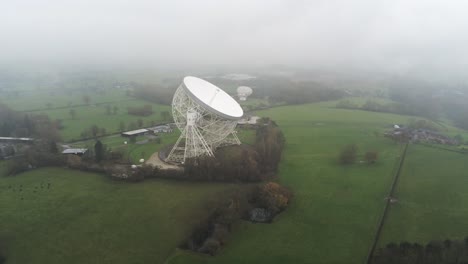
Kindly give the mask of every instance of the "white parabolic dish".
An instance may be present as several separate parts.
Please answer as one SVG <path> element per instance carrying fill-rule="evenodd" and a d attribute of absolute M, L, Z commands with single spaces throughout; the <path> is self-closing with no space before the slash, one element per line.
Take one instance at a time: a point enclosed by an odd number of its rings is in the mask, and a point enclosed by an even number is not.
<path fill-rule="evenodd" d="M 237 92 L 240 94 L 247 95 L 247 96 L 251 95 L 253 91 L 250 87 L 244 86 L 240 86 L 237 88 Z"/>
<path fill-rule="evenodd" d="M 194 100 L 202 105 L 202 106 L 207 108 L 207 110 L 219 115 L 227 119 L 234 120 L 240 119 L 243 115 L 243 111 L 241 107 L 232 97 L 222 90 L 216 86 L 202 79 L 196 77 L 188 76 L 183 79 L 183 88 L 187 91 L 189 96 Z"/>

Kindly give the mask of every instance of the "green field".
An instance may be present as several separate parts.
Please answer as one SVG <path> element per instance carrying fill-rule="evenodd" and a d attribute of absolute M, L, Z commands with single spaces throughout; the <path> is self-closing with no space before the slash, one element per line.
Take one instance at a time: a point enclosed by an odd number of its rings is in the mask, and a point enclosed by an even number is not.
<path fill-rule="evenodd" d="M 409 148 L 396 193 L 399 202 L 393 204 L 389 212 L 389 217 L 385 226 L 380 243 L 383 247 L 386 243 L 406 241 L 411 242 L 426 243 L 432 240 L 462 239 L 468 236 L 467 224 L 468 220 L 468 211 L 467 207 L 468 201 L 468 179 L 466 171 L 467 155 L 416 145 L 411 145 Z"/>
<path fill-rule="evenodd" d="M 6 208 L 6 213 L 0 215 L 0 238 L 6 241 L 9 263 L 208 263 L 363 263 L 370 248 L 402 147 L 381 135 L 395 123 L 404 124 L 412 117 L 362 111 L 335 109 L 335 102 L 279 107 L 259 112 L 259 116 L 267 116 L 275 120 L 284 132 L 287 142 L 278 180 L 293 190 L 295 195 L 291 206 L 270 224 L 256 224 L 241 222 L 235 227 L 226 247 L 215 258 L 175 249 L 206 210 L 204 202 L 227 189 L 234 188 L 233 184 L 203 184 L 152 180 L 137 184 L 126 184 L 107 180 L 104 176 L 60 169 L 41 169 L 13 177 L 0 178 L 0 208 Z M 424 240 L 450 236 L 463 229 L 464 216 L 463 204 L 468 198 L 463 192 L 468 181 L 463 178 L 463 162 L 468 156 L 443 151 L 422 147 L 411 145 L 397 192 L 401 201 L 391 211 L 388 226 L 384 233 L 384 241 L 403 240 Z M 342 166 L 337 163 L 337 156 L 342 147 L 352 143 L 358 144 L 361 161 L 366 150 L 379 151 L 379 161 L 372 165 L 359 162 L 351 166 Z M 129 145 L 129 156 L 134 161 L 176 139 L 178 134 L 174 133 L 163 138 L 163 144 Z M 122 137 L 106 137 L 102 141 L 112 148 L 122 147 Z M 29 190 L 23 196 L 6 188 L 10 185 L 22 185 Z M 53 183 L 53 189 L 33 193 L 33 188 L 49 182 Z M 253 131 L 241 131 L 239 137 L 245 141 L 253 141 Z M 444 166 L 453 168 L 454 173 L 444 173 Z M 454 223 L 449 222 L 443 215 L 453 215 Z M 412 169 L 418 177 L 405 177 Z M 454 181 L 446 183 L 439 175 Z M 457 129 L 449 127 L 450 132 L 459 133 Z M 404 230 L 406 222 L 410 222 L 410 228 Z M 442 195 L 430 197 L 434 193 Z"/>
<path fill-rule="evenodd" d="M 262 112 L 261 116 L 269 116 L 279 124 L 286 136 L 287 145 L 283 161 L 280 168 L 281 182 L 294 190 L 295 197 L 292 205 L 270 225 L 254 224 L 243 222 L 236 229 L 227 247 L 217 257 L 206 257 L 178 250 L 172 257 L 169 263 L 363 263 L 369 250 L 391 181 L 393 171 L 402 147 L 378 135 L 394 123 L 405 123 L 408 117 L 387 114 L 335 109 L 331 107 L 332 103 L 281 107 Z M 380 159 L 376 165 L 357 164 L 350 167 L 339 166 L 336 161 L 337 154 L 343 145 L 357 143 L 362 153 L 368 150 L 379 150 Z"/>
<path fill-rule="evenodd" d="M 193 227 L 206 213 L 208 201 L 213 201 L 221 192 L 225 192 L 237 186 L 232 184 L 217 184 L 152 180 L 137 184 L 131 184 L 112 181 L 101 175 L 55 168 L 44 168 L 22 174 L 15 177 L 0 177 L 0 236 L 9 263 L 21 264 L 38 263 L 60 264 L 69 263 L 162 263 L 171 252 L 186 238 Z"/>
<path fill-rule="evenodd" d="M 53 119 L 61 119 L 63 123 L 64 129 L 60 131 L 63 138 L 66 141 L 80 138 L 80 135 L 84 129 L 87 129 L 94 125 L 105 128 L 107 133 L 119 132 L 119 122 L 124 122 L 127 130 L 129 124 L 133 122 L 136 123 L 138 119 L 143 120 L 145 127 L 150 126 L 149 122 L 153 121 L 157 123 L 163 122 L 161 114 L 162 111 L 170 111 L 170 107 L 151 103 L 140 100 L 129 101 L 109 104 L 112 108 L 115 104 L 119 109 L 118 113 L 114 115 L 107 115 L 106 112 L 105 105 L 80 107 L 74 108 L 76 112 L 76 118 L 72 120 L 68 108 L 62 109 L 50 110 L 43 112 Z M 153 114 L 148 116 L 142 117 L 130 115 L 127 112 L 127 107 L 143 106 L 144 105 L 152 105 Z"/>
<path fill-rule="evenodd" d="M 89 105 L 85 105 L 81 97 L 87 93 L 79 92 L 75 92 L 72 94 L 65 94 L 62 92 L 53 93 L 36 91 L 9 98 L 1 98 L 0 102 L 5 103 L 14 110 L 21 111 L 41 109 L 39 111 L 29 112 L 29 114 L 38 114 L 42 113 L 46 114 L 53 120 L 58 119 L 62 121 L 63 128 L 60 132 L 63 141 L 77 140 L 81 138 L 81 133 L 96 124 L 99 128 L 105 128 L 106 134 L 119 132 L 120 123 L 123 122 L 125 126 L 125 130 L 130 130 L 130 123 L 136 124 L 140 118 L 143 122 L 143 127 L 151 126 L 151 122 L 156 123 L 168 122 L 172 120 L 164 120 L 160 112 L 167 111 L 170 113 L 170 106 L 156 104 L 142 100 L 127 96 L 124 91 L 118 90 L 111 93 L 110 91 L 104 94 L 96 94 L 92 96 Z M 145 105 L 152 105 L 153 114 L 144 117 L 129 115 L 127 111 L 127 107 L 141 107 Z M 115 107 L 119 108 L 115 114 L 106 114 L 106 106 L 110 106 L 111 110 Z M 74 120 L 70 113 L 71 108 L 75 111 L 76 115 Z M 47 108 L 46 103 L 51 103 L 51 108 Z"/>
<path fill-rule="evenodd" d="M 125 95 L 125 91 L 121 90 L 108 91 L 107 93 L 103 94 L 92 93 L 77 91 L 79 92 L 63 92 L 58 90 L 52 91 L 42 91 L 38 91 L 24 92 L 17 96 L 4 96 L 0 101 L 1 102 L 6 104 L 14 110 L 18 111 L 39 110 L 39 109 L 48 110 L 49 103 L 51 108 L 77 106 L 84 105 L 83 96 L 87 95 L 90 96 L 90 104 L 92 105 L 110 102 L 116 102 L 120 101 L 133 100 L 134 98 Z"/>

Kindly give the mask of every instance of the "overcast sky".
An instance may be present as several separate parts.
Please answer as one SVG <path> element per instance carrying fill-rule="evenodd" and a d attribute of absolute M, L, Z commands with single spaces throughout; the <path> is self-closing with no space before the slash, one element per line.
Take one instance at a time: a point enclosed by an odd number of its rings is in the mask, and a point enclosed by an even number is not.
<path fill-rule="evenodd" d="M 432 0 L 342 0 L 303 0 L 237 0 L 229 1 L 213 0 L 167 1 L 145 0 L 0 0 L 0 63 L 69 63 L 74 64 L 89 63 L 122 65 L 127 64 L 180 65 L 216 64 L 223 65 L 257 65 L 282 64 L 295 66 L 328 67 L 346 67 L 362 69 L 376 69 L 393 72 L 406 72 L 416 69 L 428 71 L 449 71 L 461 74 L 468 68 L 468 1 Z"/>

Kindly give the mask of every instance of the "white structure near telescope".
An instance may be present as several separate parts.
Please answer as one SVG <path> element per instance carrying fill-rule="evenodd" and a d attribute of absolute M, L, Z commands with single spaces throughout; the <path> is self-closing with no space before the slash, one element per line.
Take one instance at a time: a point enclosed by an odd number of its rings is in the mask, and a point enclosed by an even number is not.
<path fill-rule="evenodd" d="M 175 123 L 181 132 L 181 135 L 165 160 L 169 162 L 184 163 L 186 159 L 205 155 L 212 156 L 217 147 L 224 145 L 241 144 L 235 133 L 235 129 L 237 122 L 243 115 L 243 111 L 239 104 L 230 96 L 225 92 L 216 86 L 206 81 L 199 78 L 189 76 L 184 78 L 182 83 L 175 92 L 172 103 L 172 112 Z"/>
<path fill-rule="evenodd" d="M 240 101 L 246 101 L 247 97 L 251 95 L 253 91 L 250 87 L 245 86 L 241 86 L 237 88 L 237 94 L 239 98 Z"/>

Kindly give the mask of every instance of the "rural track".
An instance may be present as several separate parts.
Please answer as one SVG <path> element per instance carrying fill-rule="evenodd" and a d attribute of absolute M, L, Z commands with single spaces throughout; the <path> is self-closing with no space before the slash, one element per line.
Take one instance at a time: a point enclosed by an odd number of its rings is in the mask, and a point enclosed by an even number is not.
<path fill-rule="evenodd" d="M 371 264 L 374 253 L 381 235 L 382 230 L 386 219 L 388 215 L 388 212 L 391 206 L 391 198 L 394 198 L 394 195 L 396 188 L 406 156 L 407 151 L 409 143 L 406 143 L 403 150 L 402 154 L 397 165 L 398 166 L 388 195 L 386 201 L 382 216 L 381 216 L 376 233 L 367 257 L 366 264 Z"/>

